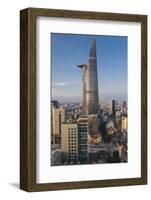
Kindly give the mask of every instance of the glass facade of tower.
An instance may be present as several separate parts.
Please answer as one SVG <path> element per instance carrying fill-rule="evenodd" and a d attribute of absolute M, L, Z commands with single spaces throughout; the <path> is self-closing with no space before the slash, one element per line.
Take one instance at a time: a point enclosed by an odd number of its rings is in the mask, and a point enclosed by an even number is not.
<path fill-rule="evenodd" d="M 79 162 L 85 164 L 83 163 L 88 163 L 88 118 L 82 118 L 78 120 L 78 150 Z"/>
<path fill-rule="evenodd" d="M 96 49 L 96 41 L 94 40 L 93 39 L 90 49 L 88 63 L 87 65 L 78 65 L 78 67 L 82 68 L 83 76 L 83 114 L 88 114 L 86 115 L 93 114 L 98 114 L 99 110 L 99 106 L 98 89 L 98 83 L 97 70 L 97 66 Z"/>
<path fill-rule="evenodd" d="M 96 48 L 96 41 L 94 40 L 93 39 L 90 49 L 88 63 L 88 71 L 87 86 L 86 91 L 87 107 L 88 113 L 86 114 L 98 114 L 99 105 L 98 94 L 98 84 L 97 69 L 97 65 Z"/>

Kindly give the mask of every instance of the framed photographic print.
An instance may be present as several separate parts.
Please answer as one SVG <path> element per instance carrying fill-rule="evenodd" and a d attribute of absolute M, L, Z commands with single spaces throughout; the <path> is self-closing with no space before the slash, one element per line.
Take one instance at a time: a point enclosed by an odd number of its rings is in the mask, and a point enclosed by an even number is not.
<path fill-rule="evenodd" d="M 109 13 L 81 11 L 28 8 L 20 11 L 20 111 L 20 188 L 26 191 L 37 191 L 71 189 L 89 188 L 115 186 L 136 185 L 147 184 L 147 15 Z"/>

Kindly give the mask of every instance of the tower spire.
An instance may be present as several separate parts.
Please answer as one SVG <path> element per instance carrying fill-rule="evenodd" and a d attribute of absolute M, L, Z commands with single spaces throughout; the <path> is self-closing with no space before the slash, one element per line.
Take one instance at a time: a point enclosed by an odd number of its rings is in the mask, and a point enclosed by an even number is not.
<path fill-rule="evenodd" d="M 83 113 L 86 114 L 98 114 L 99 107 L 98 92 L 98 83 L 97 70 L 97 66 L 96 49 L 96 39 L 94 39 L 91 44 L 89 53 L 88 64 L 86 65 L 87 64 L 78 65 L 78 67 L 82 68 L 83 74 Z"/>
<path fill-rule="evenodd" d="M 89 53 L 89 58 L 95 58 L 96 60 L 96 39 L 94 39 L 91 44 L 91 45 Z"/>

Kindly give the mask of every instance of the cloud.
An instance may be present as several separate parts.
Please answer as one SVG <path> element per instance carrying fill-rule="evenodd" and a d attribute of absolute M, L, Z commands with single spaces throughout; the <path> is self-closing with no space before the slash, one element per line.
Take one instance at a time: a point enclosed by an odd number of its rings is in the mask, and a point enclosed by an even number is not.
<path fill-rule="evenodd" d="M 53 81 L 52 86 L 61 87 L 66 86 L 70 86 L 76 84 L 76 82 L 54 82 Z"/>

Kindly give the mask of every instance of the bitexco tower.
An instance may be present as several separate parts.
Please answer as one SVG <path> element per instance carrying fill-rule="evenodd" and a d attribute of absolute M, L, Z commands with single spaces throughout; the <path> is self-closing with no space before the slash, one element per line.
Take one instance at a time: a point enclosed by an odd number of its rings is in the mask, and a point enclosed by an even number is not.
<path fill-rule="evenodd" d="M 88 115 L 94 114 L 98 114 L 99 110 L 99 106 L 98 89 L 98 83 L 97 68 L 97 64 L 96 47 L 96 40 L 93 40 L 91 44 L 90 50 L 89 53 L 88 64 L 81 64 L 77 66 L 81 68 L 82 68 L 83 78 L 83 114 Z"/>

